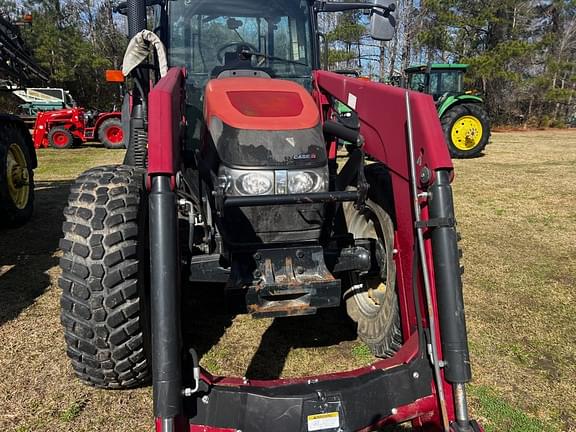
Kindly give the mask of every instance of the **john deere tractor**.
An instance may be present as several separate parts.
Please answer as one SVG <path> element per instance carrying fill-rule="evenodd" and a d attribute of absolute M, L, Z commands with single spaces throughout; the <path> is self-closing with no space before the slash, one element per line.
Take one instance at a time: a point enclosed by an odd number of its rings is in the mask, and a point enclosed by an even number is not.
<path fill-rule="evenodd" d="M 482 98 L 469 92 L 465 92 L 463 87 L 464 75 L 470 65 L 464 64 L 433 64 L 416 66 L 406 69 L 407 85 L 410 89 L 430 94 L 434 98 L 450 153 L 453 158 L 470 158 L 479 155 L 488 143 L 490 135 L 490 122 L 484 106 L 484 102 Z"/>

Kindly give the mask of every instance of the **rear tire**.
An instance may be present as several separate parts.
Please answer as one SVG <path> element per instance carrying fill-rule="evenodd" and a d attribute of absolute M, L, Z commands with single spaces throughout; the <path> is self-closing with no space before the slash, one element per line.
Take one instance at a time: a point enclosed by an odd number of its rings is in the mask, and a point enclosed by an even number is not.
<path fill-rule="evenodd" d="M 358 212 L 351 203 L 343 204 L 344 214 L 349 232 L 356 238 L 371 239 L 375 240 L 376 254 L 380 268 L 378 274 L 360 277 L 355 273 L 350 273 L 350 286 L 344 296 L 347 312 L 350 318 L 357 323 L 357 332 L 359 337 L 371 350 L 376 357 L 384 358 L 393 356 L 398 350 L 402 343 L 398 302 L 396 290 L 396 270 L 393 257 L 394 239 L 394 225 L 389 215 L 377 204 L 368 198 L 366 205 L 366 210 L 362 213 Z"/>
<path fill-rule="evenodd" d="M 143 189 L 143 172 L 135 168 L 126 166 L 109 166 L 91 169 L 80 176 L 72 187 L 68 205 L 64 211 L 65 219 L 63 226 L 64 237 L 59 244 L 64 253 L 60 261 L 62 275 L 59 282 L 62 289 L 61 306 L 61 321 L 64 327 L 67 352 L 77 376 L 86 383 L 101 388 L 119 389 L 140 386 L 148 382 L 150 377 L 150 364 L 148 359 L 149 333 L 145 331 L 147 327 L 147 278 L 144 270 L 147 266 L 146 223 L 147 205 Z"/>
<path fill-rule="evenodd" d="M 34 183 L 32 165 L 32 157 L 23 132 L 16 125 L 7 122 L 0 124 L 0 224 L 12 227 L 24 224 L 31 218 L 33 212 L 34 194 Z"/>
<path fill-rule="evenodd" d="M 70 148 L 74 146 L 74 137 L 69 130 L 62 126 L 58 126 L 52 128 L 48 134 L 48 138 L 49 144 L 52 148 L 61 149 L 66 149 Z"/>
<path fill-rule="evenodd" d="M 98 130 L 98 136 L 100 140 L 106 148 L 111 149 L 125 149 L 124 135 L 122 127 L 122 123 L 120 119 L 115 118 L 111 118 L 103 122 Z"/>
<path fill-rule="evenodd" d="M 478 103 L 470 103 L 453 106 L 447 110 L 444 114 L 441 119 L 442 126 L 450 154 L 454 158 L 472 158 L 478 156 L 484 149 L 489 142 L 490 134 L 490 122 L 487 114 L 482 105 Z"/>

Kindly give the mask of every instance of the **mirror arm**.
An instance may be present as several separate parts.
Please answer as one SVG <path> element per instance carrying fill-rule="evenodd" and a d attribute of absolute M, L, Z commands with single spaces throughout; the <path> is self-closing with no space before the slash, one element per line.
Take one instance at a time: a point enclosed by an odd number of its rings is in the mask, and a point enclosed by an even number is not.
<path fill-rule="evenodd" d="M 384 16 L 396 10 L 396 6 L 394 3 L 387 7 L 384 6 L 366 3 L 348 2 L 342 2 L 336 3 L 330 2 L 326 0 L 317 0 L 314 4 L 315 12 L 338 12 L 350 10 L 371 10 L 375 12 Z"/>

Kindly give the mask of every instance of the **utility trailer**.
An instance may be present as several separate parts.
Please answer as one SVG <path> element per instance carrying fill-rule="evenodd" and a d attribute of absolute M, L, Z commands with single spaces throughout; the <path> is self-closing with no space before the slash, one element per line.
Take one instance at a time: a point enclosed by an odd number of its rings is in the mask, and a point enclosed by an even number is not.
<path fill-rule="evenodd" d="M 379 426 L 408 422 L 421 431 L 481 432 L 482 428 L 468 417 L 465 385 L 471 377 L 451 183 L 454 171 L 431 96 L 320 70 L 318 15 L 362 8 L 371 14 L 370 33 L 377 40 L 391 40 L 396 20 L 395 5 L 387 1 L 356 3 L 301 0 L 132 0 L 123 5 L 132 39 L 124 60 L 124 73 L 133 80 L 128 153 L 122 165 L 97 167 L 82 174 L 72 188 L 63 226 L 61 315 L 69 357 L 79 379 L 99 388 L 119 389 L 140 386 L 152 379 L 156 432 L 243 431 L 367 431 Z M 342 308 L 356 325 L 357 333 L 375 355 L 370 367 L 327 375 L 285 380 L 259 380 L 214 376 L 200 367 L 194 341 L 183 339 L 181 314 L 190 312 L 186 301 L 191 289 L 203 290 L 207 282 L 219 282 L 253 318 L 309 315 L 323 308 Z M 347 141 L 350 153 L 345 163 L 337 158 L 337 140 Z M 147 30 L 147 5 L 154 9 L 157 34 Z M 340 103 L 350 108 L 345 117 L 338 115 Z M 155 66 L 146 63 L 149 51 L 154 52 Z"/>
<path fill-rule="evenodd" d="M 32 216 L 34 197 L 34 190 L 33 171 L 37 166 L 36 154 L 28 128 L 22 119 L 16 116 L 0 112 L 0 226 L 12 226 L 24 223 Z M 33 82 L 46 82 L 48 78 L 47 74 L 34 62 L 20 35 L 19 28 L 0 15 L 0 90 L 11 91 L 24 84 L 29 84 Z M 26 21 L 20 24 L 27 24 L 31 22 L 31 17 L 26 17 Z"/>

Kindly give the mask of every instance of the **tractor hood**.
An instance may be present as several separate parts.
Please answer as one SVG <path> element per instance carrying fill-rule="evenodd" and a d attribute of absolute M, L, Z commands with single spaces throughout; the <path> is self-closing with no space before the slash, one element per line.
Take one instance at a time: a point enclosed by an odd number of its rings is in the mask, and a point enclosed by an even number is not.
<path fill-rule="evenodd" d="M 221 161 L 228 166 L 262 167 L 321 166 L 326 164 L 327 160 L 318 108 L 310 94 L 302 87 L 295 82 L 264 78 L 225 78 L 208 81 L 205 93 L 204 115 L 211 141 L 214 145 Z"/>

